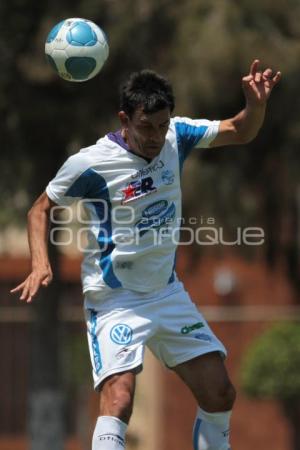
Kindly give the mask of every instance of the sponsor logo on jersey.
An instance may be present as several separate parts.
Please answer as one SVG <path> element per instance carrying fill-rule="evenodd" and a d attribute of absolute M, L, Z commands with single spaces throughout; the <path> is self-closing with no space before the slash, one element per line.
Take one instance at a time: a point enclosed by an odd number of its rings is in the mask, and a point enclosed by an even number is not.
<path fill-rule="evenodd" d="M 131 176 L 133 179 L 138 178 L 144 177 L 161 169 L 164 167 L 164 162 L 161 160 L 159 160 L 159 161 L 148 167 L 143 168 L 136 172 L 132 175 Z"/>
<path fill-rule="evenodd" d="M 193 331 L 204 327 L 205 326 L 204 323 L 200 322 L 198 322 L 190 326 L 185 326 L 181 328 L 181 333 L 185 335 Z"/>
<path fill-rule="evenodd" d="M 153 185 L 153 181 L 152 177 L 147 177 L 140 180 L 130 182 L 122 191 L 123 195 L 122 204 L 124 204 L 150 194 L 156 192 L 157 188 Z"/>
<path fill-rule="evenodd" d="M 144 210 L 142 214 L 145 217 L 150 218 L 154 216 L 156 216 L 163 212 L 167 207 L 168 206 L 168 202 L 165 200 L 161 200 L 153 203 Z"/>
<path fill-rule="evenodd" d="M 141 236 L 151 229 L 158 229 L 169 224 L 174 220 L 176 212 L 176 208 L 174 203 L 169 204 L 167 200 L 160 200 L 148 206 L 142 213 L 142 217 L 135 225 L 140 235 Z"/>
<path fill-rule="evenodd" d="M 128 345 L 132 340 L 133 330 L 128 325 L 124 324 L 117 324 L 111 329 L 110 333 L 110 337 L 113 342 L 120 345 Z"/>
<path fill-rule="evenodd" d="M 164 169 L 166 170 L 163 170 L 161 175 L 163 183 L 166 185 L 169 185 L 173 184 L 175 177 L 175 175 L 173 171 L 168 169 Z"/>

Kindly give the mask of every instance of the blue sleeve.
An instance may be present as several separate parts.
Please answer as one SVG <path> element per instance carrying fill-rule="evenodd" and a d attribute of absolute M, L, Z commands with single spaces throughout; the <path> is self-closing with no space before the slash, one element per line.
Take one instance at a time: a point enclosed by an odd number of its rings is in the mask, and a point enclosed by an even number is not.
<path fill-rule="evenodd" d="M 90 167 L 91 161 L 80 152 L 68 158 L 68 159 L 59 170 L 53 180 L 52 179 L 46 188 L 46 192 L 49 198 L 57 204 L 61 206 L 67 206 L 73 203 L 75 199 L 90 198 L 107 198 L 107 187 L 104 179 Z"/>
<path fill-rule="evenodd" d="M 175 122 L 176 138 L 178 147 L 178 151 L 180 168 L 182 169 L 183 164 L 192 149 L 197 145 L 200 140 L 204 135 L 208 127 L 204 125 L 197 126 L 189 124 L 185 122 Z"/>
<path fill-rule="evenodd" d="M 208 126 L 202 125 L 198 126 L 189 124 L 184 122 L 178 122 L 175 124 L 177 140 L 178 148 L 183 154 L 187 156 L 191 150 L 191 149 L 195 147 L 203 136 L 208 128 Z"/>
<path fill-rule="evenodd" d="M 89 168 L 80 175 L 73 183 L 69 188 L 65 194 L 67 196 L 81 198 L 99 199 L 102 198 L 107 199 L 108 195 L 108 191 L 107 187 L 106 182 L 103 177 L 94 171 L 93 169 Z"/>
<path fill-rule="evenodd" d="M 194 120 L 186 117 L 175 117 L 171 120 L 174 122 L 180 165 L 182 167 L 184 161 L 194 147 L 203 148 L 207 148 L 218 134 L 220 121 L 216 120 L 198 119 Z"/>

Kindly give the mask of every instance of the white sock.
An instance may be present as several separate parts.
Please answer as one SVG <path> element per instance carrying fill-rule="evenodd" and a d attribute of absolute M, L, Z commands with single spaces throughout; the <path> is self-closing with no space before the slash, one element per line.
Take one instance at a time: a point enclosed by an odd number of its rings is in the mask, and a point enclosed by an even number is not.
<path fill-rule="evenodd" d="M 100 416 L 97 420 L 93 436 L 92 445 L 92 450 L 125 450 L 125 435 L 127 427 L 127 424 L 121 421 L 119 418 L 111 416 Z"/>
<path fill-rule="evenodd" d="M 193 440 L 194 450 L 230 450 L 229 437 L 229 427 L 231 411 L 212 413 L 206 412 L 200 408 L 198 408 L 197 415 L 194 426 L 193 435 Z"/>

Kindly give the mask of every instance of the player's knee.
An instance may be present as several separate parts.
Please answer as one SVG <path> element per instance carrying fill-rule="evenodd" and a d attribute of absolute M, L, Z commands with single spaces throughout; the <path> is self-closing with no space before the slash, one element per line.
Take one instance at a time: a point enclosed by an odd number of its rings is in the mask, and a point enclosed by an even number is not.
<path fill-rule="evenodd" d="M 124 421 L 128 422 L 132 414 L 133 406 L 133 397 L 129 391 L 120 389 L 120 390 L 116 392 L 113 398 L 113 405 L 114 409 L 117 409 L 119 413 L 118 413 L 120 418 L 127 419 Z"/>
<path fill-rule="evenodd" d="M 224 383 L 216 387 L 210 395 L 209 394 L 201 405 L 200 403 L 200 407 L 209 412 L 217 412 L 228 411 L 232 409 L 236 398 L 236 392 L 234 386 L 229 382 Z"/>
<path fill-rule="evenodd" d="M 236 391 L 234 387 L 231 383 L 228 383 L 223 389 L 220 393 L 221 403 L 222 408 L 221 411 L 227 411 L 232 409 L 235 402 L 236 396 Z"/>
<path fill-rule="evenodd" d="M 119 418 L 125 422 L 128 423 L 132 413 L 133 405 L 135 382 L 133 378 L 129 376 L 130 377 L 119 376 L 117 375 L 110 378 L 104 385 L 101 391 L 100 406 L 100 415 L 111 415 Z"/>

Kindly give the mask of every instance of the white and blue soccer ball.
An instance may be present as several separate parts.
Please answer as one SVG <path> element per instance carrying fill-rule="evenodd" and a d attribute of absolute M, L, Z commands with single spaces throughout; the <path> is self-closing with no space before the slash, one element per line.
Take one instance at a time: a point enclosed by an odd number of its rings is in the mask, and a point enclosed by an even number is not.
<path fill-rule="evenodd" d="M 94 77 L 100 71 L 108 56 L 109 52 L 109 48 L 106 36 L 102 29 L 90 20 L 79 18 L 70 18 L 62 21 L 52 28 L 47 37 L 45 48 L 45 53 L 50 64 L 62 78 L 68 81 L 79 82 L 85 81 Z"/>

